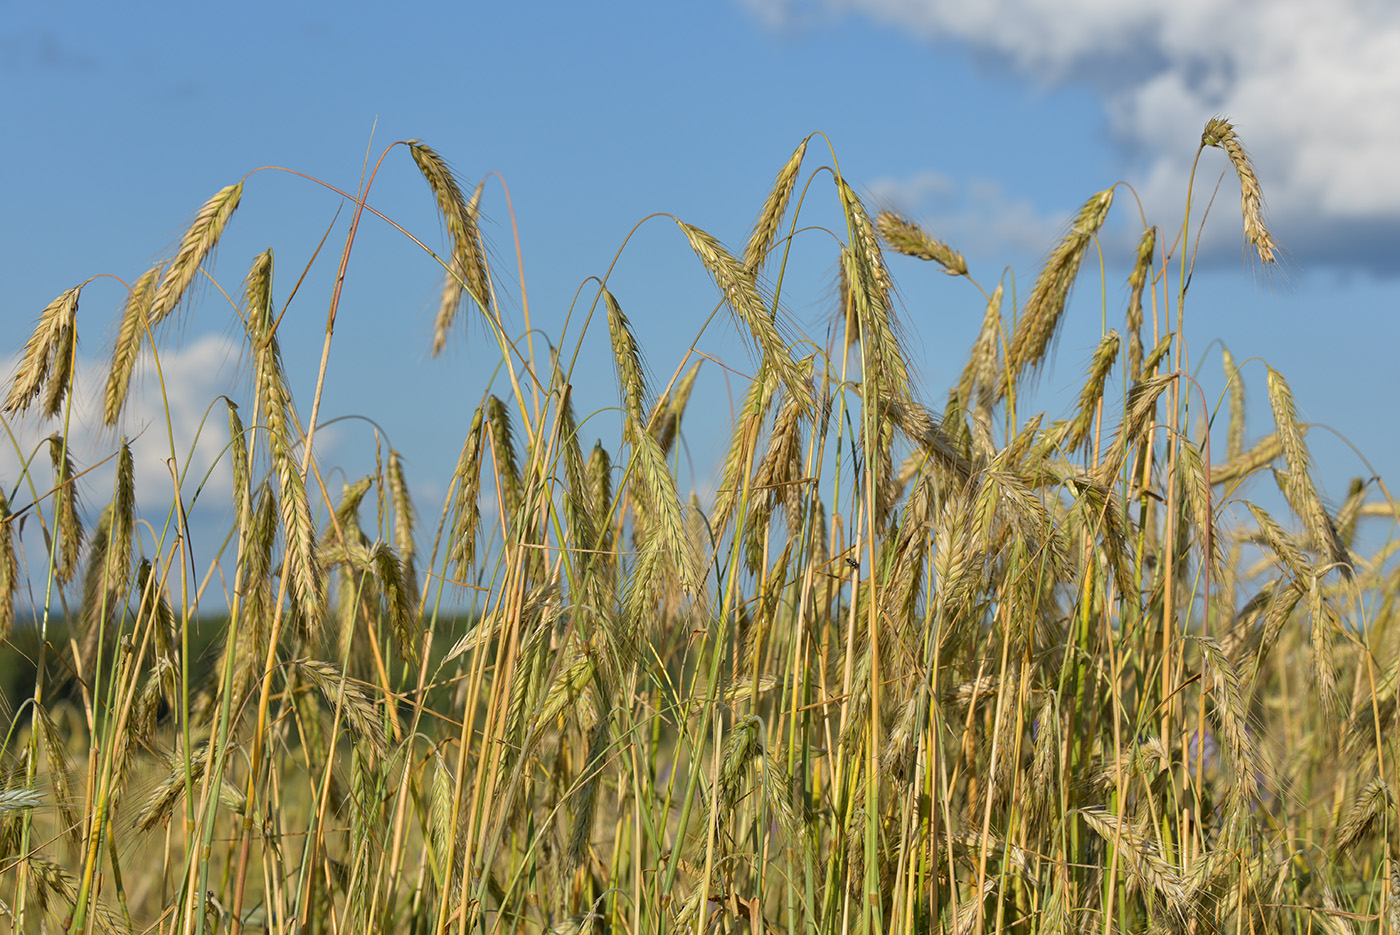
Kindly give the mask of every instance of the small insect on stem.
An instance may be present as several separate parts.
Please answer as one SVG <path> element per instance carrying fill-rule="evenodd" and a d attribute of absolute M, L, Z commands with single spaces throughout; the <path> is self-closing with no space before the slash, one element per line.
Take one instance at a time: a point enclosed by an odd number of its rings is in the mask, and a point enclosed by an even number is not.
<path fill-rule="evenodd" d="M 860 567 L 860 563 L 855 559 L 848 557 L 843 560 L 847 566 L 858 571 Z"/>

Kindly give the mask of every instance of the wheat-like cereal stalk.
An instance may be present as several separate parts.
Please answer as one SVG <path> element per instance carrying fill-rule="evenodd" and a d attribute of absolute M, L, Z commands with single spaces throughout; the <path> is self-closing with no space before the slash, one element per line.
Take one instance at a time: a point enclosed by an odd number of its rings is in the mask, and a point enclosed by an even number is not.
<path fill-rule="evenodd" d="M 50 457 L 54 472 L 54 498 L 57 533 L 59 541 L 58 562 L 55 571 L 57 579 L 64 584 L 70 581 L 77 569 L 84 539 L 84 532 L 79 515 L 74 466 L 64 438 L 57 433 L 48 438 Z"/>
<path fill-rule="evenodd" d="M 1096 481 L 1106 487 L 1113 484 L 1126 459 L 1128 450 L 1141 439 L 1153 421 L 1157 401 L 1161 394 L 1177 378 L 1173 373 L 1147 376 L 1131 387 L 1128 395 L 1126 412 L 1118 432 L 1097 469 Z M 1145 368 L 1144 374 L 1151 373 L 1150 368 Z"/>
<path fill-rule="evenodd" d="M 350 679 L 332 662 L 310 659 L 295 659 L 288 665 L 318 691 L 329 704 L 340 707 L 354 732 L 352 740 L 366 740 L 369 750 L 381 758 L 387 752 L 387 743 L 382 722 L 377 715 L 374 703 L 362 684 Z"/>
<path fill-rule="evenodd" d="M 996 395 L 999 375 L 998 364 L 1001 347 L 1002 329 L 1001 310 L 1004 292 L 1002 283 L 998 284 L 988 298 L 984 311 L 982 324 L 954 391 L 950 394 L 949 409 L 961 409 L 970 414 L 975 411 L 989 416 Z"/>
<path fill-rule="evenodd" d="M 1007 384 L 1002 387 L 1000 395 L 1004 396 L 1010 389 L 1010 383 L 1020 378 L 1025 371 L 1039 364 L 1059 326 L 1069 292 L 1076 277 L 1085 252 L 1105 220 L 1112 204 L 1114 191 L 1111 187 L 1094 195 L 1082 206 L 1068 232 L 1055 247 L 1043 265 L 1006 352 Z"/>
<path fill-rule="evenodd" d="M 7 414 L 22 413 L 44 389 L 50 372 L 54 367 L 67 368 L 67 362 L 56 360 L 62 354 L 65 344 L 71 344 L 71 337 L 74 333 L 79 298 L 82 285 L 66 290 L 44 308 L 16 366 L 5 402 L 0 410 Z M 69 341 L 64 340 L 65 334 L 69 336 Z"/>
<path fill-rule="evenodd" d="M 1212 466 L 1211 471 L 1211 480 L 1213 484 L 1225 484 L 1244 479 L 1266 467 L 1283 454 L 1283 440 L 1278 433 L 1272 433 L 1258 441 L 1249 449 L 1241 452 L 1224 463 Z"/>
<path fill-rule="evenodd" d="M 1212 709 L 1234 776 L 1230 793 L 1234 807 L 1243 807 L 1258 796 L 1258 785 L 1265 773 L 1254 734 L 1249 728 L 1246 701 L 1239 676 L 1220 643 L 1216 638 L 1191 634 L 1185 638 L 1201 652 L 1212 701 Z"/>
<path fill-rule="evenodd" d="M 469 201 L 465 198 L 448 164 L 436 151 L 416 139 L 409 142 L 412 157 L 434 195 L 452 241 L 450 258 L 439 311 L 435 324 L 432 352 L 435 357 L 445 345 L 446 337 L 459 307 L 463 289 L 483 311 L 489 315 L 492 303 L 488 268 L 477 221 L 482 186 L 478 185 Z"/>
<path fill-rule="evenodd" d="M 605 765 L 604 760 L 611 742 L 610 714 L 605 712 L 591 730 L 587 753 L 581 771 L 581 778 L 572 796 L 572 820 L 564 855 L 563 871 L 567 875 L 578 869 L 591 843 L 590 838 L 596 813 L 596 803 Z"/>
<path fill-rule="evenodd" d="M 764 365 L 750 383 L 743 399 L 720 475 L 720 485 L 716 497 L 712 516 L 717 537 L 724 531 L 741 501 L 744 481 L 758 446 L 760 428 L 770 408 L 777 389 L 778 378 L 774 369 Z"/>
<path fill-rule="evenodd" d="M 1068 451 L 1076 450 L 1088 439 L 1099 404 L 1102 399 L 1107 378 L 1117 358 L 1120 345 L 1120 336 L 1116 330 L 1110 330 L 1100 341 L 1089 367 L 1088 378 L 1081 390 L 1076 415 L 1068 427 L 1063 444 Z"/>
<path fill-rule="evenodd" d="M 1207 122 L 1201 138 L 1202 145 L 1223 149 L 1237 173 L 1241 188 L 1241 208 L 1246 241 L 1254 247 L 1261 262 L 1267 264 L 1275 263 L 1278 247 L 1264 220 L 1264 208 L 1262 192 L 1251 160 L 1237 136 L 1233 125 L 1223 117 L 1213 117 Z"/>
<path fill-rule="evenodd" d="M 16 530 L 13 515 L 3 489 L 0 489 L 0 640 L 8 639 L 14 623 L 15 592 L 19 584 L 19 569 L 15 545 Z"/>
<path fill-rule="evenodd" d="M 877 396 L 902 397 L 908 395 L 911 382 L 898 335 L 893 302 L 893 283 L 886 267 L 875 229 L 862 203 L 843 178 L 837 177 L 837 189 L 850 236 L 849 248 L 843 255 L 853 308 L 860 325 L 859 329 L 864 357 L 862 380 L 875 388 Z"/>
<path fill-rule="evenodd" d="M 696 361 L 676 382 L 673 389 L 661 396 L 653 407 L 648 423 L 663 452 L 669 454 L 674 442 L 697 376 L 703 361 Z"/>
<path fill-rule="evenodd" d="M 45 418 L 52 419 L 59 415 L 72 387 L 77 338 L 75 315 L 64 323 L 55 338 L 52 354 L 52 368 L 48 378 L 41 410 Z"/>
<path fill-rule="evenodd" d="M 1228 348 L 1222 346 L 1222 367 L 1230 395 L 1230 415 L 1227 438 L 1227 458 L 1234 459 L 1241 455 L 1244 449 L 1246 396 L 1244 384 L 1234 359 Z"/>
<path fill-rule="evenodd" d="M 203 261 L 216 246 L 234 212 L 239 205 L 244 184 L 240 182 L 222 189 L 205 203 L 184 235 L 175 256 L 166 267 L 149 309 L 149 325 L 152 329 L 167 317 L 180 303 L 193 281 Z"/>
<path fill-rule="evenodd" d="M 279 485 L 281 515 L 285 538 L 285 563 L 292 590 L 307 626 L 313 628 L 319 625 L 324 599 L 324 581 L 315 563 L 314 548 L 315 532 L 303 477 L 293 451 L 294 437 L 300 431 L 283 371 L 271 303 L 272 251 L 268 249 L 256 257 L 245 280 L 244 298 L 250 339 L 253 350 L 258 407 L 265 419 L 273 462 Z"/>
<path fill-rule="evenodd" d="M 509 414 L 505 403 L 493 394 L 486 402 L 486 421 L 489 427 L 493 452 L 495 457 L 496 476 L 502 503 L 502 525 L 507 534 L 516 518 L 524 496 L 519 464 L 513 441 Z"/>
<path fill-rule="evenodd" d="M 1143 325 L 1143 294 L 1150 275 L 1158 230 L 1155 226 L 1147 229 L 1139 240 L 1134 265 L 1129 277 L 1130 296 L 1126 318 L 1129 348 L 1129 376 L 1133 381 L 1141 377 L 1143 350 L 1141 332 Z"/>
<path fill-rule="evenodd" d="M 804 139 L 795 150 L 779 172 L 760 212 L 745 248 L 743 266 L 754 276 L 762 266 L 774 242 L 793 190 L 807 146 L 808 140 Z"/>
<path fill-rule="evenodd" d="M 164 270 L 164 264 L 157 264 L 145 272 L 132 287 L 122 313 L 104 394 L 103 423 L 111 427 L 116 424 L 127 396 L 131 379 L 144 341 L 151 324 L 151 313 L 158 283 Z"/>
<path fill-rule="evenodd" d="M 453 476 L 456 486 L 455 508 L 449 538 L 448 561 L 453 566 L 456 579 L 464 582 L 470 574 L 475 555 L 476 535 L 480 514 L 478 502 L 480 477 L 482 438 L 484 429 L 485 407 L 479 407 L 475 412 Z"/>
<path fill-rule="evenodd" d="M 1177 919 L 1184 921 L 1186 911 L 1192 901 L 1193 889 L 1181 872 L 1164 858 L 1156 842 L 1129 822 L 1104 808 L 1080 808 L 1078 812 L 1085 821 L 1104 841 L 1117 845 L 1138 884 L 1144 889 L 1155 892 L 1165 900 L 1168 908 Z"/>
<path fill-rule="evenodd" d="M 685 234 L 692 249 L 710 274 L 736 318 L 746 326 L 766 361 L 781 377 L 789 392 L 801 395 L 806 393 L 805 401 L 812 405 L 809 386 L 778 330 L 774 317 L 765 303 L 753 278 L 741 263 L 729 254 L 714 237 L 699 228 L 678 220 L 677 224 Z"/>
<path fill-rule="evenodd" d="M 1312 681 L 1321 703 L 1321 709 L 1328 716 L 1324 722 L 1329 725 L 1337 723 L 1341 708 L 1337 685 L 1338 673 L 1335 655 L 1336 643 L 1336 632 L 1339 622 L 1330 602 L 1325 599 L 1318 575 L 1314 575 L 1307 581 L 1310 624 L 1309 631 L 1312 661 Z"/>
<path fill-rule="evenodd" d="M 1395 810 L 1395 798 L 1389 786 L 1381 777 L 1375 777 L 1363 786 L 1351 801 L 1336 839 L 1329 850 L 1334 860 L 1356 847 L 1375 825 L 1376 821 Z"/>
<path fill-rule="evenodd" d="M 1288 471 L 1284 492 L 1295 509 L 1300 513 L 1315 547 L 1346 574 L 1350 574 L 1351 558 L 1337 537 L 1336 530 L 1321 500 L 1312 478 L 1311 459 L 1303 440 L 1304 431 L 1298 418 L 1291 390 L 1283 377 L 1270 366 L 1268 370 L 1268 389 L 1276 427 Z"/>
<path fill-rule="evenodd" d="M 639 347 L 631 331 L 630 323 L 613 294 L 604 288 L 603 293 L 614 358 L 629 424 L 641 421 L 646 393 L 644 368 Z"/>
<path fill-rule="evenodd" d="M 939 263 L 950 276 L 966 276 L 969 271 L 964 256 L 944 242 L 932 236 L 911 220 L 893 211 L 885 210 L 877 214 L 875 224 L 881 238 L 899 253 L 920 259 Z"/>
<path fill-rule="evenodd" d="M 1178 470 L 1192 522 L 1199 536 L 1203 560 L 1207 561 L 1213 574 L 1219 574 L 1221 562 L 1219 536 L 1215 529 L 1215 517 L 1211 502 L 1211 491 L 1200 449 L 1188 440 L 1184 440 L 1178 448 Z"/>

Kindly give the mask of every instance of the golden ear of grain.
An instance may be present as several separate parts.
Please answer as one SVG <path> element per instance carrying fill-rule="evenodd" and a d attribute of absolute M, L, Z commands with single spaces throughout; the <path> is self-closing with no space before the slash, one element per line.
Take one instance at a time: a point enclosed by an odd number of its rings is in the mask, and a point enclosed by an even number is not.
<path fill-rule="evenodd" d="M 1106 842 L 1118 848 L 1139 886 L 1155 892 L 1165 900 L 1168 908 L 1179 920 L 1184 919 L 1192 894 L 1192 888 L 1181 872 L 1163 857 L 1155 841 L 1136 826 L 1104 808 L 1085 808 L 1077 811 L 1088 825 Z"/>
<path fill-rule="evenodd" d="M 490 278 L 478 224 L 478 212 L 482 188 L 479 184 L 469 202 L 464 196 L 448 164 L 435 150 L 418 140 L 410 140 L 409 144 L 411 155 L 434 195 L 452 242 L 445 284 L 435 326 L 432 353 L 437 355 L 444 345 L 464 290 L 485 314 L 491 310 Z"/>
<path fill-rule="evenodd" d="M 97 628 L 106 620 L 119 619 L 131 572 L 135 498 L 134 493 L 134 461 L 129 443 L 123 439 L 119 455 L 114 498 L 99 520 L 90 551 L 84 589 L 84 617 L 88 634 L 95 636 Z"/>
<path fill-rule="evenodd" d="M 411 615 L 416 615 L 418 611 L 418 597 L 416 563 L 416 546 L 414 532 L 416 521 L 415 512 L 404 472 L 402 455 L 397 450 L 390 448 L 387 471 L 387 485 L 393 508 L 395 549 L 401 562 L 400 574 L 405 596 L 409 598 Z"/>
<path fill-rule="evenodd" d="M 885 210 L 877 214 L 875 225 L 882 239 L 894 249 L 902 254 L 920 259 L 939 263 L 950 276 L 966 276 L 968 272 L 966 261 L 962 255 L 947 244 L 929 234 L 911 220 L 893 211 Z"/>
<path fill-rule="evenodd" d="M 807 146 L 808 141 L 804 139 L 781 169 L 755 223 L 744 252 L 743 267 L 754 276 L 762 266 L 774 242 L 793 190 Z"/>
<path fill-rule="evenodd" d="M 1095 478 L 1098 483 L 1105 486 L 1111 486 L 1122 468 L 1129 450 L 1138 443 L 1148 441 L 1147 433 L 1151 426 L 1156 409 L 1156 403 L 1161 394 L 1176 378 L 1175 373 L 1148 376 L 1131 387 L 1128 395 L 1125 415 L 1115 439 L 1100 463 Z"/>
<path fill-rule="evenodd" d="M 513 442 L 510 418 L 505 403 L 493 394 L 487 401 L 486 418 L 490 431 L 493 452 L 495 457 L 496 477 L 504 513 L 502 517 L 503 527 L 508 530 L 515 519 L 523 498 L 520 469 Z"/>
<path fill-rule="evenodd" d="M 387 742 L 382 721 L 377 715 L 375 705 L 363 684 L 350 678 L 331 662 L 311 659 L 297 659 L 289 664 L 333 706 L 339 706 L 352 730 L 350 734 L 353 741 L 365 741 L 369 749 L 375 756 L 383 757 L 387 750 Z"/>
<path fill-rule="evenodd" d="M 1303 439 L 1303 428 L 1298 418 L 1291 390 L 1286 381 L 1276 370 L 1269 366 L 1267 384 L 1277 432 L 1288 469 L 1284 492 L 1306 526 L 1313 544 L 1329 561 L 1350 578 L 1351 558 L 1337 536 L 1335 527 L 1323 504 L 1313 481 L 1311 459 Z"/>
<path fill-rule="evenodd" d="M 143 341 L 150 326 L 150 315 L 156 292 L 156 288 L 164 268 L 162 264 L 157 264 L 141 276 L 132 287 L 122 313 L 104 394 L 103 423 L 109 426 L 115 425 L 120 416 Z"/>
<path fill-rule="evenodd" d="M 1085 443 L 1092 428 L 1094 417 L 1102 399 L 1107 378 L 1117 358 L 1120 345 L 1120 336 L 1116 330 L 1110 330 L 1101 340 L 1090 365 L 1086 381 L 1079 396 L 1077 412 L 1068 429 L 1063 445 L 1068 450 L 1073 451 Z"/>
<path fill-rule="evenodd" d="M 289 574 L 292 591 L 306 626 L 315 630 L 320 626 L 325 595 L 325 582 L 315 561 L 315 531 L 300 464 L 294 451 L 300 431 L 283 371 L 271 300 L 271 280 L 273 272 L 273 255 L 270 249 L 256 257 L 245 280 L 245 312 L 249 338 L 253 351 L 257 402 L 255 408 L 263 414 L 275 471 L 278 479 L 285 548 L 285 572 Z"/>
<path fill-rule="evenodd" d="M 1278 246 L 1264 222 L 1264 206 L 1262 192 L 1253 165 L 1232 124 L 1223 117 L 1213 117 L 1207 123 L 1201 138 L 1202 145 L 1223 149 L 1236 171 L 1241 187 L 1241 206 L 1245 240 L 1254 247 L 1261 262 L 1267 264 L 1275 263 Z"/>
<path fill-rule="evenodd" d="M 485 408 L 480 406 L 475 413 L 455 470 L 456 498 L 448 554 L 448 560 L 458 581 L 467 581 L 475 555 L 476 534 L 480 515 L 478 502 L 480 477 L 482 436 L 484 430 Z"/>
<path fill-rule="evenodd" d="M 1077 275 L 1084 254 L 1106 218 L 1113 201 L 1114 189 L 1110 188 L 1095 194 L 1082 206 L 1068 232 L 1054 248 L 1042 268 L 1006 352 L 1008 381 L 1016 381 L 1028 369 L 1036 367 L 1041 361 L 1059 326 L 1069 292 Z M 1010 388 L 1010 382 L 1001 388 L 1003 397 Z"/>
<path fill-rule="evenodd" d="M 175 256 L 166 268 L 149 309 L 149 324 L 152 329 L 166 318 L 180 303 L 193 281 L 203 261 L 216 246 L 230 219 L 240 203 L 244 183 L 240 182 L 222 189 L 206 202 L 183 237 Z"/>
<path fill-rule="evenodd" d="M 790 392 L 797 394 L 809 404 L 814 404 L 811 394 L 810 383 L 792 357 L 778 330 L 774 316 L 765 303 L 753 278 L 739 262 L 725 250 L 715 238 L 701 229 L 677 220 L 677 224 L 685 234 L 694 252 L 714 280 L 736 318 L 746 326 L 763 356 L 780 376 Z"/>
<path fill-rule="evenodd" d="M 983 322 L 954 392 L 949 401 L 949 409 L 960 409 L 970 413 L 974 410 L 989 410 L 994 401 L 999 375 L 997 366 L 1001 344 L 1002 326 L 1001 311 L 1003 296 L 1003 285 L 999 283 L 989 297 L 984 312 Z"/>
<path fill-rule="evenodd" d="M 245 436 L 245 430 L 236 404 L 231 400 L 226 400 L 230 435 L 230 456 L 235 512 L 240 533 L 246 530 L 251 517 L 252 503 L 252 486 L 249 454 Z"/>
<path fill-rule="evenodd" d="M 49 452 L 54 471 L 54 497 L 57 531 L 59 540 L 58 557 L 55 573 L 57 580 L 65 584 L 71 580 L 78 566 L 84 538 L 84 533 L 80 519 L 75 481 L 76 473 L 64 439 L 61 435 L 55 434 L 49 438 Z"/>
<path fill-rule="evenodd" d="M 698 373 L 703 361 L 696 361 L 679 379 L 672 390 L 664 394 L 657 400 L 647 421 L 663 452 L 669 454 L 675 439 Z"/>
<path fill-rule="evenodd" d="M 1230 395 L 1230 417 L 1227 440 L 1227 457 L 1232 460 L 1238 458 L 1244 451 L 1246 393 L 1244 384 L 1235 361 L 1228 348 L 1222 346 L 1222 367 Z"/>
<path fill-rule="evenodd" d="M 20 414 L 44 391 L 51 370 L 58 368 L 65 378 L 57 389 L 50 387 L 49 402 L 56 397 L 60 401 L 66 389 L 69 361 L 57 358 L 71 356 L 81 285 L 64 291 L 42 311 L 13 374 L 5 402 L 0 410 L 7 414 Z"/>
<path fill-rule="evenodd" d="M 848 266 L 845 276 L 849 281 L 851 311 L 858 321 L 862 350 L 862 381 L 874 389 L 874 396 L 900 398 L 908 395 L 911 385 L 906 360 L 898 334 L 898 323 L 894 315 L 893 284 L 884 262 L 877 235 L 864 206 L 846 181 L 838 176 L 837 188 L 849 234 L 849 249 L 843 252 L 843 260 Z"/>
<path fill-rule="evenodd" d="M 1178 449 L 1178 465 L 1180 482 L 1183 488 L 1185 503 L 1189 509 L 1192 523 L 1198 536 L 1203 560 L 1209 565 L 1212 574 L 1218 578 L 1221 571 L 1221 554 L 1210 490 L 1200 449 L 1189 440 L 1183 440 Z"/>

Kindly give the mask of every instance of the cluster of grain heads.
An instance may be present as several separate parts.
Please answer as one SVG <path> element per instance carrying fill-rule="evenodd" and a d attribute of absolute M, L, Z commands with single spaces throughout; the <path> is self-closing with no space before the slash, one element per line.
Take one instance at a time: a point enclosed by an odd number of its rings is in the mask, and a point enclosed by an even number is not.
<path fill-rule="evenodd" d="M 1021 304 L 1002 282 L 984 291 L 954 248 L 890 211 L 872 217 L 845 177 L 832 173 L 842 299 L 828 348 L 796 351 L 782 327 L 788 252 L 809 248 L 797 218 L 805 140 L 781 166 L 740 255 L 697 227 L 677 221 L 754 353 L 707 497 L 703 463 L 688 491 L 676 466 L 705 448 L 685 438 L 687 405 L 703 379 L 692 355 L 651 380 L 623 281 L 603 280 L 589 329 L 606 327 L 615 387 L 574 386 L 581 344 L 538 360 L 500 318 L 478 226 L 483 189 L 464 189 L 434 149 L 408 144 L 445 221 L 447 277 L 430 346 L 440 350 L 464 298 L 480 307 L 501 344 L 501 369 L 456 416 L 464 439 L 435 531 L 424 534 L 406 470 L 414 451 L 376 430 L 371 467 L 343 472 L 324 464 L 297 412 L 277 323 L 271 250 L 254 257 L 240 297 L 252 390 L 226 408 L 231 485 L 222 547 L 182 512 L 212 488 L 155 513 L 140 508 L 132 446 L 116 444 L 110 500 L 87 521 L 82 451 L 62 432 L 36 446 L 23 478 L 0 489 L 0 625 L 50 571 L 78 629 L 43 643 L 35 685 L 0 755 L 0 888 L 24 931 L 43 907 L 82 930 L 219 930 L 569 932 L 779 931 L 850 932 L 1299 931 L 1381 916 L 1394 823 L 1392 734 L 1400 717 L 1393 559 L 1363 557 L 1363 524 L 1394 515 L 1361 481 L 1330 511 L 1287 382 L 1267 368 L 1272 431 L 1252 442 L 1244 424 L 1251 367 L 1222 354 L 1229 420 L 1189 409 L 1184 340 L 1163 330 L 1177 300 L 1160 287 L 1166 263 L 1155 227 L 1113 261 L 1131 267 L 1121 319 L 1104 324 L 1064 412 L 1029 413 L 1019 383 L 1043 367 L 1076 277 L 1106 220 L 1113 188 L 1087 201 Z M 127 292 L 99 418 L 118 423 L 138 357 L 199 276 L 242 194 L 234 185 L 206 204 L 170 262 L 155 265 Z M 886 250 L 929 260 L 966 283 L 981 327 L 960 372 L 918 375 L 906 353 Z M 46 307 L 6 394 L 5 415 L 71 409 L 78 288 Z M 1267 263 L 1277 247 L 1249 223 L 1259 184 L 1229 125 L 1211 125 L 1205 144 L 1225 147 L 1246 191 L 1246 233 Z M 1274 467 L 1280 507 L 1236 502 Z M 592 442 L 590 404 L 621 414 L 615 438 Z M 25 567 L 25 533 L 43 538 L 44 576 Z M 207 616 L 222 587 L 231 618 L 211 635 Z M 946 384 L 947 404 L 931 412 L 922 388 Z"/>

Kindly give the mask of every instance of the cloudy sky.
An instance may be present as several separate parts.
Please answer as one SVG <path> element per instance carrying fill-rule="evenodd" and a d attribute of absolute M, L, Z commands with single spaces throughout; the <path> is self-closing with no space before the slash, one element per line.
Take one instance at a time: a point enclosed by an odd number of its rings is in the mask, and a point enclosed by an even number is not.
<path fill-rule="evenodd" d="M 423 3 L 391 12 L 384 3 L 111 4 L 25 1 L 0 7 L 0 98 L 7 146 L 0 147 L 1 324 L 17 352 L 38 313 L 58 292 L 99 273 L 131 281 L 174 245 L 197 207 L 218 189 L 263 166 L 287 167 L 354 191 L 364 165 L 397 140 L 421 138 L 449 158 L 469 186 L 486 177 L 486 230 L 512 321 L 523 320 L 505 180 L 519 227 L 532 324 L 546 338 L 573 346 L 585 310 L 574 297 L 621 254 L 610 284 L 637 326 L 653 374 L 663 385 L 714 306 L 714 292 L 673 223 L 647 216 L 667 211 L 740 248 L 774 174 L 805 135 L 821 130 L 847 177 L 874 200 L 901 208 L 965 252 L 976 278 L 990 288 L 1009 266 L 1028 285 L 1044 252 L 1087 196 L 1118 181 L 1130 183 L 1150 221 L 1174 231 L 1204 122 L 1228 114 L 1255 160 L 1274 232 L 1288 252 L 1282 272 L 1262 273 L 1241 248 L 1237 185 L 1219 151 L 1208 151 L 1198 172 L 1198 206 L 1219 182 L 1188 307 L 1188 331 L 1207 391 L 1219 388 L 1217 338 L 1241 360 L 1258 356 L 1289 376 L 1305 418 L 1328 427 L 1312 433 L 1327 488 L 1335 493 L 1365 468 L 1344 437 L 1388 477 L 1400 469 L 1391 402 L 1400 390 L 1394 360 L 1400 308 L 1400 7 L 1384 0 L 1294 0 L 983 0 L 719 0 L 709 3 Z M 322 412 L 346 418 L 324 439 L 323 460 L 353 479 L 371 468 L 376 423 L 403 452 L 424 513 L 432 516 L 495 358 L 480 327 L 465 327 L 442 358 L 428 358 L 438 276 L 433 263 L 383 224 L 369 223 L 355 245 Z M 329 245 L 282 322 L 283 347 L 299 399 L 310 402 L 332 272 L 348 216 L 335 195 L 299 177 L 270 169 L 251 175 L 213 272 L 232 293 L 255 253 L 273 247 L 282 302 L 334 220 Z M 217 393 L 242 397 L 248 381 L 233 310 L 212 286 L 165 337 L 165 381 L 185 449 Z M 918 370 L 928 399 L 942 397 L 982 318 L 980 294 L 916 262 L 892 260 Z M 370 201 L 435 247 L 444 241 L 427 190 L 402 147 L 389 152 Z M 806 236 L 786 304 L 797 327 L 823 342 L 835 275 L 830 238 Z M 1102 292 L 1095 281 L 1082 288 L 1044 388 L 1048 400 L 1074 385 L 1102 328 Z M 84 291 L 79 330 L 93 397 L 124 293 L 116 281 L 97 279 Z M 1142 222 L 1123 188 L 1104 242 L 1109 326 L 1120 326 L 1128 254 Z M 703 429 L 724 423 L 735 387 L 714 367 L 686 458 L 701 486 L 718 459 Z M 143 438 L 145 467 L 160 476 L 164 428 L 149 365 L 146 395 L 121 430 Z M 585 337 L 581 409 L 601 409 L 608 380 L 605 334 Z M 750 361 L 723 326 L 700 345 L 741 372 Z M 830 186 L 813 185 L 812 224 L 832 223 Z M 1264 402 L 1263 364 L 1245 368 L 1256 403 Z M 617 414 L 601 414 L 597 435 L 615 433 Z M 1268 431 L 1266 408 L 1257 404 L 1253 435 Z M 0 459 L 7 488 L 16 469 L 13 452 Z M 113 445 L 111 436 L 92 439 L 92 460 Z M 820 140 L 808 169 L 832 160 Z M 206 439 L 193 460 L 216 455 Z"/>

